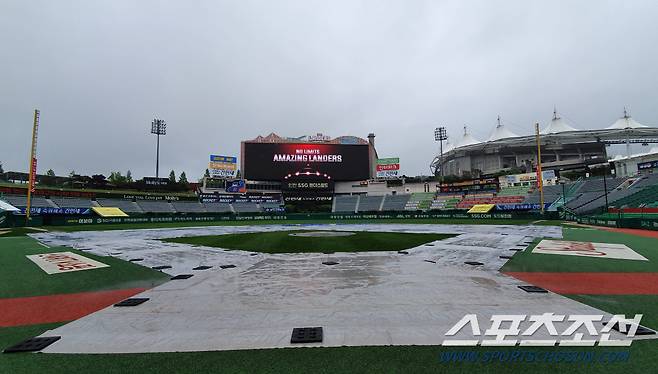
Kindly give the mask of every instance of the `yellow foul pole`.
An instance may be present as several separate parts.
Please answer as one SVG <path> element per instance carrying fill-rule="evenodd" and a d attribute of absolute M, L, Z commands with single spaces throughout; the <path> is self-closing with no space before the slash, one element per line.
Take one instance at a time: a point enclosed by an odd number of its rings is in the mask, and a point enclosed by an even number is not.
<path fill-rule="evenodd" d="M 27 197 L 26 216 L 26 226 L 29 225 L 30 218 L 31 202 L 31 196 L 34 191 L 35 187 L 36 171 L 37 164 L 36 155 L 38 132 L 40 112 L 38 109 L 34 109 L 34 115 L 32 137 L 32 141 L 30 158 L 29 163 L 29 176 Z"/>
<path fill-rule="evenodd" d="M 540 136 L 539 123 L 535 123 L 535 128 L 537 147 L 537 183 L 540 193 L 540 206 L 541 214 L 544 215 L 544 204 L 543 181 L 542 169 L 541 156 L 541 149 Z"/>

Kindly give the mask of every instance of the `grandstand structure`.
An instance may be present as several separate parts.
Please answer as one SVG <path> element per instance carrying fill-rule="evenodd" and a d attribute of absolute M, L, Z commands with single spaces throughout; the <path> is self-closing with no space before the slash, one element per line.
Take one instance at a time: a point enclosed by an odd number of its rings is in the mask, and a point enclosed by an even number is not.
<path fill-rule="evenodd" d="M 528 183 L 526 174 L 499 176 L 500 183 L 493 183 L 494 179 L 489 178 L 475 181 L 446 184 L 432 192 L 399 192 L 383 193 L 378 189 L 373 193 L 361 192 L 357 194 L 333 194 L 331 212 L 352 213 L 385 212 L 466 211 L 476 205 L 487 204 L 495 205 L 497 211 L 535 211 L 540 209 L 540 192 L 532 181 Z M 251 196 L 226 200 L 227 195 L 211 195 L 215 199 L 201 198 L 197 200 L 154 198 L 71 197 L 40 195 L 33 197 L 33 209 L 37 209 L 37 213 L 50 214 L 88 214 L 93 207 L 115 207 L 130 215 L 215 214 L 250 214 L 264 212 L 284 212 L 285 202 L 280 194 L 273 194 L 266 198 Z M 543 186 L 544 208 L 549 211 L 565 211 L 580 215 L 628 209 L 642 209 L 646 211 L 658 208 L 658 173 L 624 177 L 592 177 Z M 3 194 L 0 200 L 24 212 L 27 205 L 26 195 Z M 73 212 L 61 212 L 62 208 Z"/>
<path fill-rule="evenodd" d="M 283 203 L 266 202 L 260 203 L 244 202 L 222 203 L 218 202 L 206 203 L 184 200 L 177 201 L 159 200 L 134 200 L 114 198 L 98 198 L 94 199 L 88 198 L 47 197 L 37 196 L 32 199 L 32 209 L 70 209 L 74 208 L 89 209 L 96 207 L 115 207 L 130 215 L 149 214 L 204 213 L 256 213 L 281 208 Z M 18 195 L 8 194 L 0 197 L 1 200 L 23 211 L 27 208 L 27 199 L 25 195 Z"/>
<path fill-rule="evenodd" d="M 370 196 L 366 194 L 352 195 L 339 195 L 335 196 L 332 212 L 339 212 L 410 211 L 422 211 L 443 210 L 448 211 L 467 210 L 478 204 L 494 204 L 498 210 L 539 210 L 540 192 L 536 187 L 520 186 L 510 186 L 494 190 L 457 193 L 448 193 L 436 192 Z M 610 210 L 642 208 L 647 209 L 658 208 L 658 173 L 627 178 L 596 177 L 543 187 L 545 208 L 549 210 L 564 210 L 579 214 L 601 213 L 605 211 L 606 201 Z"/>
<path fill-rule="evenodd" d="M 658 143 L 658 128 L 644 125 L 637 122 L 625 111 L 623 116 L 606 129 L 590 130 L 578 130 L 567 123 L 555 112 L 548 126 L 539 133 L 542 147 L 542 170 L 572 170 L 607 161 L 606 146 L 612 144 L 627 144 L 627 153 L 630 153 L 630 144 L 636 143 L 641 144 Z M 443 154 L 435 156 L 430 165 L 436 176 L 443 169 L 443 175 L 469 176 L 478 177 L 516 168 L 532 171 L 537 166 L 536 135 L 517 135 L 506 128 L 499 120 L 487 141 L 481 141 L 473 137 L 465 125 L 463 135 L 459 140 L 443 150 Z"/>

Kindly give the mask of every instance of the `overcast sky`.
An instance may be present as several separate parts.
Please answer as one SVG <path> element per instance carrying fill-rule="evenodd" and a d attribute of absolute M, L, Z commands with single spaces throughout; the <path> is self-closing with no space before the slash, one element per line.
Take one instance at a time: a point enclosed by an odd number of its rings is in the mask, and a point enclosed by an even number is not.
<path fill-rule="evenodd" d="M 0 158 L 5 170 L 27 170 L 33 108 L 42 110 L 38 152 L 40 173 L 52 167 L 59 176 L 69 172 L 90 173 L 132 170 L 134 177 L 154 176 L 155 138 L 149 134 L 152 117 L 158 116 L 168 121 L 168 134 L 161 140 L 161 173 L 185 171 L 191 180 L 203 175 L 210 154 L 239 155 L 239 141 L 274 132 L 287 137 L 321 132 L 330 136 L 375 134 L 379 157 L 400 157 L 405 175 L 429 174 L 429 164 L 438 147 L 433 140 L 433 127 L 445 125 L 453 142 L 459 138 L 466 123 L 476 138 L 487 139 L 499 114 L 512 132 L 530 134 L 535 121 L 547 124 L 554 106 L 576 128 L 602 128 L 613 123 L 626 105 L 637 122 L 658 126 L 658 1 L 489 1 L 308 1 L 143 1 L 66 1 L 0 0 Z"/>

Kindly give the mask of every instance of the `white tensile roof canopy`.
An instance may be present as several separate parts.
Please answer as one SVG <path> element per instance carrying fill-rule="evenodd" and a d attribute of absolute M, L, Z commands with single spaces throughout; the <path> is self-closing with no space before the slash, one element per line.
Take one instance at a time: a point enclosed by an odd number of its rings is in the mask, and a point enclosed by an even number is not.
<path fill-rule="evenodd" d="M 553 117 L 551 121 L 547 127 L 540 132 L 542 134 L 551 134 L 564 132 L 571 131 L 579 131 L 565 122 L 562 118 L 558 116 L 556 109 L 554 107 Z"/>
<path fill-rule="evenodd" d="M 618 129 L 639 128 L 646 128 L 647 126 L 639 123 L 631 118 L 631 117 L 624 108 L 624 116 L 620 118 L 613 124 L 606 129 Z"/>
<path fill-rule="evenodd" d="M 455 147 L 460 147 L 481 143 L 481 142 L 468 133 L 467 127 L 465 124 L 464 129 L 464 134 L 460 140 L 457 143 Z"/>
<path fill-rule="evenodd" d="M 514 137 L 518 137 L 520 136 L 516 134 L 505 128 L 505 126 L 501 124 L 500 117 L 501 116 L 498 116 L 497 121 L 497 125 L 496 127 L 490 136 L 487 140 L 488 141 L 493 141 L 501 139 Z"/>

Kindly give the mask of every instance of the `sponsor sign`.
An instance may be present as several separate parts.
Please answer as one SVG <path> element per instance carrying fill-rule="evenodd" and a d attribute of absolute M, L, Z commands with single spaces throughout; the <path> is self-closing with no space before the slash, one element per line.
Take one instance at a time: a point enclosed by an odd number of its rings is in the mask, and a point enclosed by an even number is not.
<path fill-rule="evenodd" d="M 533 249 L 532 253 L 543 254 L 572 255 L 575 256 L 603 258 L 649 261 L 644 257 L 625 245 L 621 244 L 598 243 L 551 240 L 543 240 Z"/>
<path fill-rule="evenodd" d="M 332 195 L 287 195 L 283 198 L 285 202 L 295 202 L 308 201 L 325 202 L 329 202 L 333 199 Z"/>
<path fill-rule="evenodd" d="M 242 202 L 261 203 L 265 202 L 270 203 L 278 203 L 282 201 L 281 194 L 246 194 L 242 195 L 232 194 L 204 193 L 200 193 L 199 196 L 199 200 L 203 203 L 238 203 Z"/>
<path fill-rule="evenodd" d="M 381 159 L 377 159 L 376 166 L 376 178 L 397 178 L 399 175 L 400 166 L 399 162 L 399 158 L 385 158 Z"/>
<path fill-rule="evenodd" d="M 499 177 L 499 182 L 502 187 L 507 187 L 514 186 L 519 183 L 521 184 L 525 183 L 534 184 L 537 182 L 537 173 L 526 173 L 522 174 L 507 175 Z M 542 171 L 543 179 L 543 185 L 555 185 L 557 181 L 557 178 L 554 170 L 548 170 Z"/>
<path fill-rule="evenodd" d="M 170 183 L 168 178 L 144 177 L 143 179 L 144 183 L 148 186 L 166 186 Z"/>
<path fill-rule="evenodd" d="M 209 172 L 212 177 L 235 177 L 237 174 L 237 157 L 229 156 L 214 155 L 210 155 L 210 161 L 208 167 Z"/>
<path fill-rule="evenodd" d="M 227 181 L 225 191 L 231 193 L 245 193 L 246 191 L 246 185 L 244 180 L 236 180 L 232 181 Z"/>
<path fill-rule="evenodd" d="M 33 193 L 36 191 L 36 182 L 35 184 L 37 173 L 37 161 L 36 157 L 33 157 L 31 161 L 30 168 L 29 180 L 29 184 L 30 192 Z M 33 150 L 33 154 L 35 152 L 34 148 Z"/>
<path fill-rule="evenodd" d="M 520 210 L 524 211 L 531 210 L 540 210 L 541 206 L 541 204 L 496 204 L 496 209 L 501 210 Z M 545 203 L 544 205 L 544 209 L 546 210 L 550 207 L 551 203 Z"/>
<path fill-rule="evenodd" d="M 333 182 L 325 180 L 314 181 L 285 181 L 282 185 L 282 189 L 288 191 L 333 191 Z"/>
<path fill-rule="evenodd" d="M 64 208 L 42 207 L 30 207 L 30 214 L 38 215 L 43 214 L 68 215 L 81 215 L 90 214 L 92 211 L 88 208 Z M 20 210 L 21 214 L 25 214 L 26 208 L 21 208 Z"/>
<path fill-rule="evenodd" d="M 308 141 L 315 142 L 327 142 L 331 140 L 331 137 L 323 134 L 322 133 L 318 133 L 315 135 L 310 135 L 307 137 Z"/>
<path fill-rule="evenodd" d="M 651 161 L 647 162 L 637 163 L 638 170 L 647 170 L 651 169 L 658 168 L 658 161 Z"/>
<path fill-rule="evenodd" d="M 56 253 L 49 253 L 33 255 L 27 255 L 26 257 L 32 261 L 44 271 L 48 274 L 53 274 L 101 268 L 110 266 L 72 252 L 58 252 Z"/>

